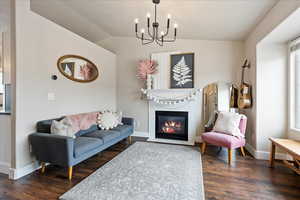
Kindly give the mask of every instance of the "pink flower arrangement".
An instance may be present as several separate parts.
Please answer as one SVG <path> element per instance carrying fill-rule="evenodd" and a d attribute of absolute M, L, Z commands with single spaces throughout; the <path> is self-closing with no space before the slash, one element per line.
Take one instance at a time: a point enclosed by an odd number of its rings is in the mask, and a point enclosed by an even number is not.
<path fill-rule="evenodd" d="M 80 66 L 80 73 L 84 80 L 88 80 L 92 79 L 92 77 L 93 73 L 92 75 L 93 70 L 92 66 L 88 63 L 82 66 Z"/>
<path fill-rule="evenodd" d="M 148 74 L 152 74 L 156 73 L 157 69 L 157 63 L 155 61 L 149 60 L 143 60 L 139 61 L 139 62 L 137 74 L 137 77 L 142 80 L 146 80 Z"/>

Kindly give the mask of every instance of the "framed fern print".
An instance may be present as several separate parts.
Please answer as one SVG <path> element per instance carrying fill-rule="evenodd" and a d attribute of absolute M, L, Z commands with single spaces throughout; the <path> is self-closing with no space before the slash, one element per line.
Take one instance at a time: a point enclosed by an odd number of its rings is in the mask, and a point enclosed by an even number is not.
<path fill-rule="evenodd" d="M 174 54 L 170 56 L 171 70 L 170 79 L 170 88 L 194 88 L 194 53 L 184 53 L 180 54 Z"/>

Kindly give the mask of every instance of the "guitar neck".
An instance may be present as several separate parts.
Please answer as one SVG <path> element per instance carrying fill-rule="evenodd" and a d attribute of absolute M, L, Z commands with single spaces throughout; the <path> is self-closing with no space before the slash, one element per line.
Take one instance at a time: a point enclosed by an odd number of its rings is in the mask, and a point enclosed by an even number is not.
<path fill-rule="evenodd" d="M 244 82 L 244 76 L 245 68 L 243 67 L 242 71 L 242 75 L 241 84 L 245 83 Z"/>

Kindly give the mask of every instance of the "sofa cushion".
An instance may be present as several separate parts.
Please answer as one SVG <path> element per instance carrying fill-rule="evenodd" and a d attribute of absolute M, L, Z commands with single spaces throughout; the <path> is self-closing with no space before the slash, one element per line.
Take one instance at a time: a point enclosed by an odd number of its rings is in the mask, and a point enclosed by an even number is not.
<path fill-rule="evenodd" d="M 63 136 L 67 136 L 70 137 L 75 138 L 75 134 L 73 128 L 72 129 L 72 124 L 70 122 L 67 118 L 65 118 L 60 121 L 53 120 L 51 126 L 51 134 L 55 134 Z"/>
<path fill-rule="evenodd" d="M 117 131 L 121 133 L 121 135 L 129 134 L 133 132 L 133 126 L 129 125 L 118 125 L 118 126 L 112 129 L 113 130 Z"/>
<path fill-rule="evenodd" d="M 96 148 L 102 145 L 103 144 L 103 140 L 99 138 L 80 137 L 79 137 L 75 139 L 74 144 L 74 153 L 75 157 L 79 157 L 79 156 Z"/>
<path fill-rule="evenodd" d="M 105 143 L 116 138 L 120 136 L 122 134 L 118 131 L 112 130 L 97 130 L 99 131 L 94 131 L 94 132 L 83 135 L 83 137 L 87 137 L 96 138 L 102 139 L 104 143 Z"/>
<path fill-rule="evenodd" d="M 205 142 L 218 146 L 220 146 L 233 149 L 236 148 L 240 147 L 245 145 L 245 139 L 243 138 L 238 138 L 234 136 L 228 135 L 222 133 L 212 132 L 208 132 L 203 134 L 202 133 L 202 138 Z"/>
<path fill-rule="evenodd" d="M 51 133 L 51 125 L 53 120 L 59 121 L 63 119 L 63 117 L 59 117 L 61 118 L 50 119 L 48 120 L 44 120 L 37 122 L 37 127 L 36 125 L 37 131 L 37 132 L 44 133 Z"/>
<path fill-rule="evenodd" d="M 77 137 L 90 133 L 95 131 L 99 130 L 98 126 L 95 124 L 96 125 L 92 125 L 89 129 L 83 130 L 78 131 L 75 135 Z"/>
<path fill-rule="evenodd" d="M 92 112 L 88 113 L 84 113 L 71 115 L 66 116 L 66 118 L 67 118 L 71 121 L 72 127 L 75 132 L 78 132 L 82 130 L 86 130 L 90 128 L 92 126 L 97 124 L 97 117 L 99 113 L 97 112 Z"/>

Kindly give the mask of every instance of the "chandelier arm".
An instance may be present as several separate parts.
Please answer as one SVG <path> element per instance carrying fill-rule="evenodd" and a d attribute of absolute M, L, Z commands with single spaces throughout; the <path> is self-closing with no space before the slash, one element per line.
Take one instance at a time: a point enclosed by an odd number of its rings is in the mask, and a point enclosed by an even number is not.
<path fill-rule="evenodd" d="M 175 39 L 164 39 L 163 42 L 175 42 L 177 40 Z M 162 41 L 161 39 L 160 41 Z"/>
<path fill-rule="evenodd" d="M 167 28 L 167 30 L 165 34 L 163 35 L 164 37 L 168 35 L 169 33 L 169 28 Z"/>
<path fill-rule="evenodd" d="M 155 36 L 150 33 L 150 28 L 148 26 L 148 34 L 152 39 L 152 41 L 154 37 Z"/>
<path fill-rule="evenodd" d="M 155 41 L 159 46 L 163 46 L 163 42 L 158 39 L 155 40 Z"/>
<path fill-rule="evenodd" d="M 149 41 L 147 42 L 142 42 L 142 45 L 146 45 L 152 43 L 153 43 L 153 41 Z"/>
<path fill-rule="evenodd" d="M 153 42 L 153 39 L 145 38 L 144 36 L 143 40 L 145 41 L 149 41 Z"/>
<path fill-rule="evenodd" d="M 173 39 L 165 39 L 164 37 L 163 42 L 174 42 L 175 42 L 177 38 L 176 39 L 176 35 Z M 159 39 L 160 42 L 162 42 L 162 41 L 163 40 Z"/>
<path fill-rule="evenodd" d="M 143 41 L 143 40 L 148 41 L 152 41 L 153 43 L 153 39 L 151 39 L 143 37 L 143 38 L 137 34 L 136 33 L 136 38 L 137 38 Z"/>

